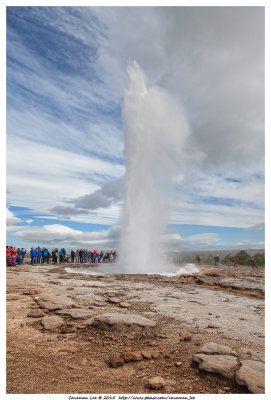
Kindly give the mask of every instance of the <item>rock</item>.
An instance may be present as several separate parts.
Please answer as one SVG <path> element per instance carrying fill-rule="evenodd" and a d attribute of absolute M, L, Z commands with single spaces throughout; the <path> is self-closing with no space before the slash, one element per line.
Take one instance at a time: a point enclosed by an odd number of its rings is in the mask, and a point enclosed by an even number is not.
<path fill-rule="evenodd" d="M 242 360 L 240 369 L 236 373 L 235 377 L 236 381 L 239 385 L 247 386 L 250 391 L 255 394 L 261 394 L 265 392 L 265 365 L 263 362 L 251 360 Z"/>
<path fill-rule="evenodd" d="M 66 315 L 74 319 L 86 318 L 94 316 L 96 314 L 95 312 L 88 309 L 72 308 L 70 309 L 65 309 L 57 310 L 56 312 L 57 314 Z"/>
<path fill-rule="evenodd" d="M 183 365 L 183 362 L 176 362 L 176 366 L 178 367 Z"/>
<path fill-rule="evenodd" d="M 143 357 L 143 358 L 148 359 L 152 359 L 152 354 L 146 351 L 142 351 L 141 353 Z"/>
<path fill-rule="evenodd" d="M 90 362 L 86 359 L 84 357 L 80 363 L 82 366 L 87 366 L 89 363 Z"/>
<path fill-rule="evenodd" d="M 217 344 L 213 342 L 209 342 L 205 344 L 197 351 L 197 353 L 212 354 L 228 355 L 235 356 L 237 357 L 237 353 L 229 347 L 224 345 Z"/>
<path fill-rule="evenodd" d="M 130 314 L 111 313 L 107 313 L 105 314 L 93 317 L 93 321 L 99 322 L 104 322 L 110 325 L 118 324 L 131 325 L 138 325 L 144 327 L 149 326 L 147 327 L 152 327 L 156 326 L 156 322 L 144 317 L 138 315 Z"/>
<path fill-rule="evenodd" d="M 32 309 L 27 315 L 27 317 L 31 317 L 36 318 L 43 317 L 45 315 L 43 311 L 38 308 L 34 308 L 36 309 Z"/>
<path fill-rule="evenodd" d="M 71 306 L 72 306 L 73 302 L 73 300 L 65 295 L 61 292 L 60 293 L 56 292 L 42 292 L 39 297 L 35 298 L 38 304 L 41 308 L 44 308 L 50 310 L 56 310 Z"/>
<path fill-rule="evenodd" d="M 193 357 L 193 361 L 199 363 L 199 369 L 205 371 L 218 373 L 224 375 L 228 377 L 233 377 L 236 369 L 239 365 L 239 361 L 237 357 L 228 355 L 224 355 L 202 354 L 196 353 Z"/>
<path fill-rule="evenodd" d="M 207 328 L 215 329 L 219 329 L 221 327 L 212 324 L 208 324 Z"/>
<path fill-rule="evenodd" d="M 218 389 L 218 394 L 224 394 L 226 392 L 224 390 L 220 389 Z"/>
<path fill-rule="evenodd" d="M 112 368 L 115 368 L 123 365 L 124 363 L 124 358 L 116 356 L 111 356 L 109 360 L 109 363 Z"/>
<path fill-rule="evenodd" d="M 107 301 L 114 304 L 117 304 L 121 302 L 121 300 L 115 297 L 109 297 L 108 296 Z"/>
<path fill-rule="evenodd" d="M 120 302 L 119 305 L 121 308 L 130 308 L 131 306 L 131 304 L 126 302 Z"/>
<path fill-rule="evenodd" d="M 180 332 L 181 340 L 186 341 L 191 341 L 192 336 L 191 333 L 185 330 L 183 330 Z"/>
<path fill-rule="evenodd" d="M 61 317 L 55 316 L 49 316 L 47 315 L 43 317 L 41 321 L 43 325 L 46 330 L 53 330 L 57 328 L 63 324 L 64 322 L 64 321 Z"/>
<path fill-rule="evenodd" d="M 165 387 L 165 381 L 162 377 L 158 376 L 156 376 L 154 377 L 149 379 L 149 385 L 151 389 L 160 389 L 164 387 Z"/>
<path fill-rule="evenodd" d="M 122 355 L 125 362 L 133 361 L 141 361 L 143 358 L 142 353 L 139 351 L 123 351 Z"/>

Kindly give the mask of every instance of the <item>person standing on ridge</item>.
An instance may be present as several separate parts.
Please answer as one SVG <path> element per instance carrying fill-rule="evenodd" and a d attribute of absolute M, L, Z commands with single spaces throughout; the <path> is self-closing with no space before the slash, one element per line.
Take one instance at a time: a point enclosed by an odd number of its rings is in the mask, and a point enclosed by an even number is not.
<path fill-rule="evenodd" d="M 256 264 L 256 261 L 254 257 L 252 257 L 251 260 L 252 269 L 256 268 L 257 270 L 258 268 Z"/>

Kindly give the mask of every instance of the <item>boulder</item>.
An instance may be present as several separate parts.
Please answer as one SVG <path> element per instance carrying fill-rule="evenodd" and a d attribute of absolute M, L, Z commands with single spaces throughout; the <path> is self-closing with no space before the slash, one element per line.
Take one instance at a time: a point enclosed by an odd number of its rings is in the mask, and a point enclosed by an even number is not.
<path fill-rule="evenodd" d="M 42 323 L 42 324 L 46 330 L 54 330 L 60 326 L 64 323 L 64 321 L 61 317 L 57 316 L 49 316 L 47 315 L 43 317 L 41 321 Z"/>
<path fill-rule="evenodd" d="M 160 389 L 164 387 L 165 387 L 165 381 L 162 377 L 158 376 L 156 376 L 154 377 L 149 379 L 149 385 L 151 389 Z"/>
<path fill-rule="evenodd" d="M 37 318 L 42 317 L 46 314 L 41 310 L 39 308 L 35 308 L 31 310 L 27 315 L 27 317 Z"/>
<path fill-rule="evenodd" d="M 229 347 L 224 345 L 217 344 L 212 342 L 209 342 L 205 344 L 197 351 L 197 353 L 212 354 L 228 355 L 235 356 L 237 357 L 237 353 Z"/>
<path fill-rule="evenodd" d="M 235 369 L 239 367 L 239 361 L 237 357 L 229 355 L 222 355 L 204 354 L 196 353 L 193 357 L 193 361 L 199 363 L 199 369 L 205 371 L 218 373 L 224 375 L 228 377 L 234 377 Z"/>
<path fill-rule="evenodd" d="M 247 386 L 250 391 L 255 394 L 261 394 L 265 393 L 265 365 L 263 362 L 251 360 L 242 360 L 240 369 L 236 373 L 235 377 L 236 381 L 239 385 Z"/>
<path fill-rule="evenodd" d="M 141 316 L 139 315 L 130 314 L 112 313 L 108 313 L 100 315 L 93 317 L 94 318 L 90 321 L 90 325 L 96 322 L 104 322 L 110 325 L 118 324 L 131 325 L 136 325 L 144 327 L 152 327 L 156 326 L 156 322 L 149 319 Z"/>

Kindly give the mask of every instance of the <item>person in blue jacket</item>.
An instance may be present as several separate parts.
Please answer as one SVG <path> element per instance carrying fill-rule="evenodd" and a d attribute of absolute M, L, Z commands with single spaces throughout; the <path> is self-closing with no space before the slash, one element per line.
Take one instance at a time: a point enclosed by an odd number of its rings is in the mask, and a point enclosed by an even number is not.
<path fill-rule="evenodd" d="M 31 265 L 36 264 L 37 260 L 37 252 L 34 248 L 33 246 L 30 251 L 31 263 Z"/>
<path fill-rule="evenodd" d="M 17 264 L 20 265 L 22 264 L 22 258 L 23 256 L 22 251 L 19 247 L 18 249 L 17 258 Z"/>
<path fill-rule="evenodd" d="M 37 254 L 37 263 L 40 264 L 41 260 L 41 258 L 42 252 L 40 247 L 39 246 L 36 250 Z"/>

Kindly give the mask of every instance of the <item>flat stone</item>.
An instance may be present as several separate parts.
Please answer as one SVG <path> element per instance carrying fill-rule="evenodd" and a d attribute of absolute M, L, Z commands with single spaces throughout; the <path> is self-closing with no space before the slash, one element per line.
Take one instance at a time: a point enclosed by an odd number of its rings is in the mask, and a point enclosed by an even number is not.
<path fill-rule="evenodd" d="M 144 327 L 152 327 L 156 326 L 156 322 L 144 317 L 137 315 L 131 314 L 111 313 L 108 313 L 104 314 L 93 317 L 93 321 L 90 324 L 100 321 L 100 322 L 104 322 L 110 325 L 118 324 L 131 325 L 136 325 Z"/>
<path fill-rule="evenodd" d="M 205 343 L 197 352 L 197 353 L 212 354 L 228 355 L 235 356 L 237 357 L 237 353 L 229 347 L 224 345 L 217 344 L 212 342 L 207 342 L 209 343 Z"/>
<path fill-rule="evenodd" d="M 42 292 L 36 299 L 37 302 L 40 307 L 43 308 L 50 310 L 56 310 L 61 309 L 72 306 L 74 302 L 73 301 L 73 300 L 62 293 Z"/>
<path fill-rule="evenodd" d="M 108 296 L 107 301 L 111 303 L 116 304 L 120 303 L 122 301 L 118 298 L 114 297 L 109 297 Z"/>
<path fill-rule="evenodd" d="M 235 377 L 236 381 L 239 385 L 247 386 L 250 391 L 255 394 L 260 394 L 265 393 L 265 365 L 263 362 L 251 360 L 242 360 L 240 369 L 236 373 Z"/>
<path fill-rule="evenodd" d="M 121 308 L 130 308 L 131 306 L 131 304 L 126 302 L 120 302 L 119 305 Z"/>
<path fill-rule="evenodd" d="M 72 308 L 70 309 L 65 309 L 57 310 L 56 313 L 61 315 L 65 315 L 70 317 L 74 319 L 87 318 L 95 315 L 96 314 L 95 312 L 88 309 Z"/>
<path fill-rule="evenodd" d="M 64 321 L 61 317 L 57 316 L 49 316 L 47 315 L 43 317 L 41 321 L 42 323 L 42 324 L 46 330 L 53 330 L 59 327 L 60 326 L 64 323 Z"/>
<path fill-rule="evenodd" d="M 224 355 L 202 354 L 196 353 L 193 357 L 193 361 L 199 363 L 199 369 L 204 370 L 209 372 L 213 372 L 228 376 L 229 377 L 233 377 L 235 372 L 235 368 L 239 366 L 239 361 L 237 357 L 228 355 Z"/>
<path fill-rule="evenodd" d="M 158 376 L 156 376 L 154 377 L 149 379 L 149 385 L 151 389 L 160 389 L 164 387 L 165 387 L 165 381 L 162 377 Z"/>

